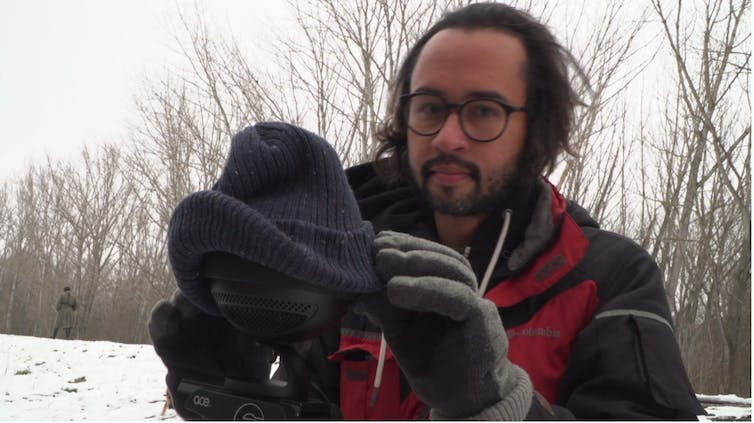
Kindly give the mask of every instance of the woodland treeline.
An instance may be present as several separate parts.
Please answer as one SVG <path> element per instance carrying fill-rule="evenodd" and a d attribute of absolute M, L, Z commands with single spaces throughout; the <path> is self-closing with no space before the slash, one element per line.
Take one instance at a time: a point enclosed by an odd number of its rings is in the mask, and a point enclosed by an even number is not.
<path fill-rule="evenodd" d="M 327 1 L 301 0 L 294 3 L 297 32 L 275 35 L 262 60 L 233 40 L 220 37 L 199 9 L 183 10 L 177 43 L 187 66 L 182 70 L 150 78 L 136 95 L 139 117 L 132 124 L 128 141 L 82 149 L 75 160 L 50 160 L 28 166 L 23 174 L 0 185 L 0 332 L 49 337 L 54 319 L 54 305 L 64 286 L 71 286 L 79 301 L 75 337 L 134 343 L 149 343 L 145 327 L 152 305 L 173 292 L 174 284 L 166 259 L 166 228 L 173 208 L 187 193 L 209 188 L 217 178 L 234 132 L 257 121 L 280 120 L 302 125 L 332 141 L 346 165 L 364 162 L 374 153 L 373 131 L 384 114 L 387 84 L 408 47 L 429 22 L 461 2 L 419 2 L 411 0 L 377 0 Z M 573 139 L 577 157 L 564 157 L 551 179 L 568 197 L 584 205 L 604 228 L 632 237 L 654 256 L 666 278 L 666 289 L 684 359 L 696 392 L 750 395 L 751 331 L 751 111 L 749 99 L 751 28 L 749 0 L 689 1 L 646 0 L 639 2 L 546 2 L 516 3 L 548 22 L 581 66 L 582 75 L 574 69 L 573 78 L 585 105 L 578 110 Z"/>

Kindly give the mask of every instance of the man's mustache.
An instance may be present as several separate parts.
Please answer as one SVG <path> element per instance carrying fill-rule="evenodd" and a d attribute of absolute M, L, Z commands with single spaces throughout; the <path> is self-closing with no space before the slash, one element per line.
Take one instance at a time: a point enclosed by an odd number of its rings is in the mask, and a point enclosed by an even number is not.
<path fill-rule="evenodd" d="M 455 156 L 446 154 L 442 154 L 425 162 L 421 168 L 421 175 L 423 183 L 428 179 L 432 172 L 432 167 L 440 165 L 454 165 L 462 168 L 468 172 L 470 177 L 476 182 L 480 182 L 480 171 L 477 165 L 471 162 L 464 161 Z"/>

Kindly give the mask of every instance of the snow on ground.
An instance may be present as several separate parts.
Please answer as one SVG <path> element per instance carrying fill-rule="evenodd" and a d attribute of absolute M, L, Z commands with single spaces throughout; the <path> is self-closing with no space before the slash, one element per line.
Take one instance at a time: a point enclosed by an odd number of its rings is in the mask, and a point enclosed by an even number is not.
<path fill-rule="evenodd" d="M 174 410 L 168 410 L 164 416 L 160 416 L 164 402 L 166 369 L 150 345 L 133 345 L 99 341 L 93 342 L 85 341 L 52 339 L 0 334 L 0 420 L 57 420 L 148 420 L 176 418 Z"/>
<path fill-rule="evenodd" d="M 0 334 L 0 421 L 14 420 L 47 421 L 85 420 L 108 421 L 180 420 L 171 408 L 161 415 L 164 403 L 165 386 L 164 381 L 166 369 L 150 345 L 136 345 L 97 341 L 64 340 Z M 751 400 L 729 395 L 700 396 L 709 414 L 701 420 L 751 420 Z"/>
<path fill-rule="evenodd" d="M 696 395 L 709 415 L 703 417 L 699 420 L 707 420 L 714 421 L 729 420 L 751 421 L 752 413 L 751 402 L 751 398 L 742 398 L 735 395 Z"/>

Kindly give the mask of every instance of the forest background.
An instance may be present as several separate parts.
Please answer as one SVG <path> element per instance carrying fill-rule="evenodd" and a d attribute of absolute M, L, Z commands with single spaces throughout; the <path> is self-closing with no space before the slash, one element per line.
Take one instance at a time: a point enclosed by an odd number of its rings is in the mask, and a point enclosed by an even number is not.
<path fill-rule="evenodd" d="M 148 77 L 135 98 L 139 117 L 129 123 L 128 140 L 83 148 L 74 159 L 53 159 L 29 164 L 21 174 L 0 184 L 0 333 L 46 337 L 53 331 L 54 305 L 64 286 L 71 286 L 79 302 L 74 336 L 80 339 L 148 344 L 146 325 L 152 305 L 176 289 L 166 258 L 166 227 L 174 207 L 187 193 L 210 188 L 220 173 L 233 133 L 258 121 L 279 120 L 301 125 L 332 141 L 346 166 L 368 161 L 376 149 L 371 135 L 384 115 L 388 84 L 408 47 L 431 22 L 463 1 L 366 0 L 336 1 L 297 0 L 289 4 L 295 12 L 296 31 L 275 34 L 274 42 L 259 43 L 258 50 L 243 48 L 237 40 L 220 36 L 198 6 L 185 4 L 179 13 L 183 27 L 174 39 L 186 65 L 179 71 Z M 578 109 L 572 140 L 577 156 L 563 156 L 551 179 L 567 197 L 584 205 L 604 228 L 629 236 L 650 252 L 665 276 L 666 291 L 685 365 L 697 392 L 751 395 L 751 108 L 749 96 L 751 43 L 750 1 L 552 1 L 512 2 L 548 24 L 580 65 L 583 75 L 572 69 L 573 81 L 585 105 Z"/>

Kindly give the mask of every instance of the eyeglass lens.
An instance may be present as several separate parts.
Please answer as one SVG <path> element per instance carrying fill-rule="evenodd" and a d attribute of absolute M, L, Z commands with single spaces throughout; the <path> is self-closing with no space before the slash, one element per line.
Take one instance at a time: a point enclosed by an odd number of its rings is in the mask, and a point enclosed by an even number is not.
<path fill-rule="evenodd" d="M 417 94 L 409 97 L 406 105 L 407 123 L 409 128 L 420 135 L 433 135 L 439 132 L 448 116 L 451 108 L 458 108 L 460 123 L 463 131 L 469 138 L 479 141 L 487 141 L 497 138 L 505 128 L 507 120 L 507 112 L 501 104 L 491 100 L 481 99 L 471 99 L 458 106 L 450 105 L 440 97 L 432 94 Z"/>

